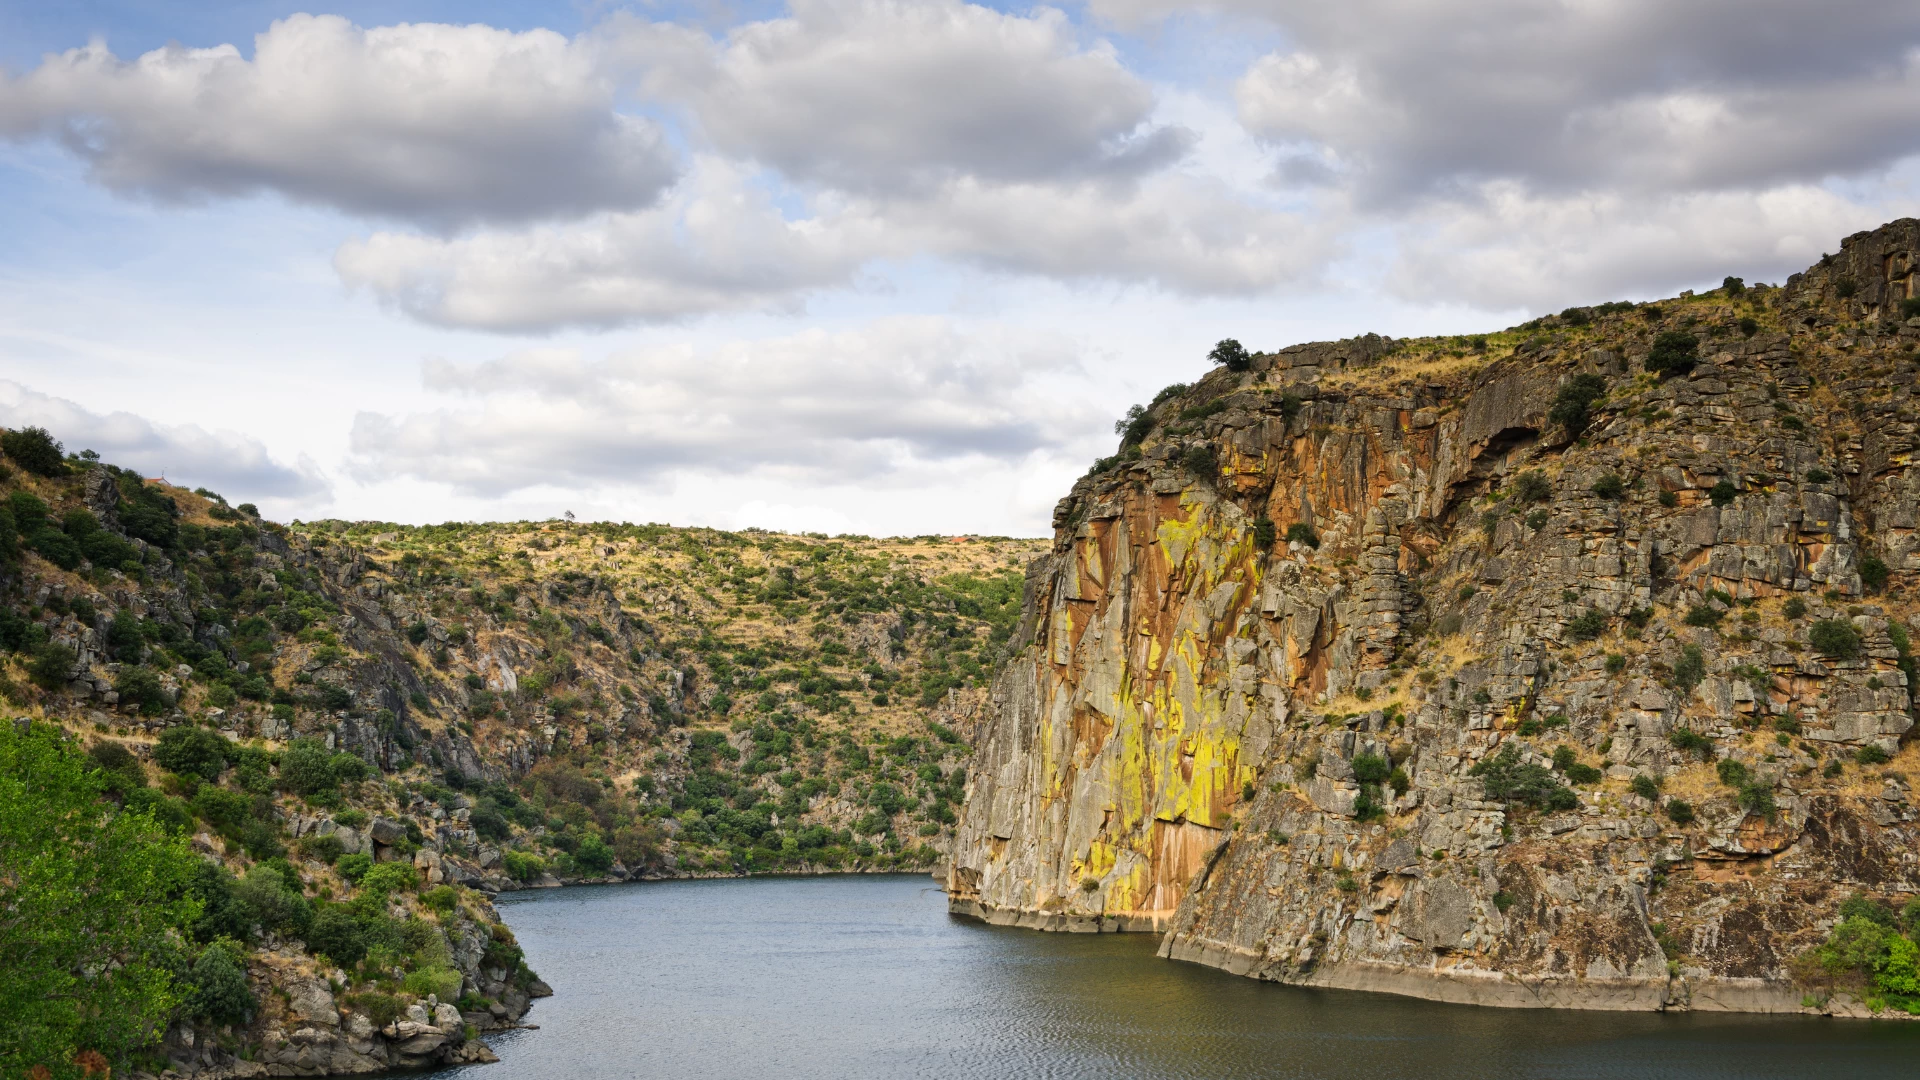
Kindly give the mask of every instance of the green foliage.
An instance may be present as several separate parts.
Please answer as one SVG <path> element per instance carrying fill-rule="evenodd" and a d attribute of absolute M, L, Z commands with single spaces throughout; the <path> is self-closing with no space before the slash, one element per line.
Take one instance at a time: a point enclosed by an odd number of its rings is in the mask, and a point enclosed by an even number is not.
<path fill-rule="evenodd" d="M 206 784 L 196 792 L 190 802 L 195 814 L 210 825 L 217 832 L 233 835 L 251 818 L 253 799 L 244 793 Z"/>
<path fill-rule="evenodd" d="M 1709 738 L 1690 728 L 1676 727 L 1669 734 L 1669 741 L 1675 748 L 1704 760 L 1711 759 L 1713 752 L 1713 743 Z"/>
<path fill-rule="evenodd" d="M 418 883 L 418 875 L 410 864 L 395 862 L 377 863 L 360 878 L 358 884 L 363 893 L 385 897 L 395 892 L 411 892 Z"/>
<path fill-rule="evenodd" d="M 1607 615 L 1597 608 L 1591 608 L 1568 623 L 1569 633 L 1573 640 L 1582 642 L 1596 639 L 1604 633 L 1607 625 Z"/>
<path fill-rule="evenodd" d="M 1646 370 L 1664 378 L 1675 377 L 1685 375 L 1695 367 L 1698 361 L 1697 349 L 1699 342 L 1695 335 L 1681 331 L 1664 331 L 1656 337 L 1645 362 Z"/>
<path fill-rule="evenodd" d="M 1625 480 L 1617 474 L 1609 473 L 1599 478 L 1592 484 L 1591 489 L 1594 494 L 1605 499 L 1617 501 L 1625 498 L 1627 487 Z"/>
<path fill-rule="evenodd" d="M 1607 394 L 1606 381 L 1599 375 L 1587 373 L 1573 376 L 1559 389 L 1548 414 L 1549 421 L 1561 425 L 1570 437 L 1578 436 L 1588 426 L 1591 407 Z"/>
<path fill-rule="evenodd" d="M 1709 498 L 1712 505 L 1718 507 L 1723 507 L 1732 503 L 1737 496 L 1738 490 L 1736 486 L 1731 480 L 1723 478 L 1715 483 L 1709 491 Z"/>
<path fill-rule="evenodd" d="M 443 884 L 427 890 L 421 894 L 421 902 L 426 906 L 445 915 L 452 913 L 458 903 L 458 890 L 450 885 Z"/>
<path fill-rule="evenodd" d="M 1188 447 L 1180 457 L 1181 466 L 1191 475 L 1201 478 L 1211 477 L 1217 473 L 1217 463 L 1214 451 L 1211 445 L 1206 443 L 1197 443 Z"/>
<path fill-rule="evenodd" d="M 157 1038 L 184 993 L 174 975 L 177 941 L 199 912 L 187 889 L 199 863 L 185 843 L 137 810 L 119 808 L 105 798 L 104 778 L 75 745 L 44 725 L 0 724 L 0 914 L 0 1076 L 24 1076 L 33 1064 L 63 1062 L 74 1049 L 94 1049 L 118 1061 Z"/>
<path fill-rule="evenodd" d="M 1685 825 L 1692 822 L 1695 818 L 1695 813 L 1691 804 L 1685 800 L 1677 799 L 1670 799 L 1664 809 L 1670 820 L 1679 825 Z"/>
<path fill-rule="evenodd" d="M 1555 779 L 1551 771 L 1536 763 L 1522 761 L 1518 747 L 1509 742 L 1497 755 L 1483 759 L 1470 770 L 1470 774 L 1482 778 L 1485 798 L 1492 801 L 1531 806 L 1543 810 L 1567 810 L 1579 805 L 1577 796 Z"/>
<path fill-rule="evenodd" d="M 371 856 L 357 852 L 340 856 L 335 869 L 346 880 L 357 885 L 374 866 Z"/>
<path fill-rule="evenodd" d="M 1653 802 L 1658 799 L 1660 788 L 1658 781 L 1644 773 L 1638 773 L 1631 780 L 1629 786 L 1632 793 L 1639 797 Z"/>
<path fill-rule="evenodd" d="M 1216 344 L 1207 356 L 1210 362 L 1224 366 L 1227 370 L 1235 372 L 1244 372 L 1250 369 L 1252 357 L 1238 340 L 1232 339 L 1223 339 Z"/>
<path fill-rule="evenodd" d="M 1887 563 L 1876 554 L 1869 553 L 1863 556 L 1858 562 L 1858 572 L 1863 584 L 1869 591 L 1880 592 L 1885 586 L 1890 575 L 1890 569 Z"/>
<path fill-rule="evenodd" d="M 1749 338 L 1758 333 L 1760 326 L 1758 320 L 1750 316 L 1743 316 L 1737 321 L 1736 326 L 1742 335 Z"/>
<path fill-rule="evenodd" d="M 241 1024 L 250 1019 L 258 1004 L 247 982 L 243 953 L 237 944 L 228 940 L 220 940 L 206 946 L 192 964 L 186 979 L 188 990 L 184 1005 L 188 1014 L 218 1024 Z"/>
<path fill-rule="evenodd" d="M 1706 673 L 1704 653 L 1700 646 L 1688 644 L 1682 647 L 1680 658 L 1673 664 L 1672 670 L 1674 683 L 1683 693 L 1689 694 L 1704 678 Z"/>
<path fill-rule="evenodd" d="M 1529 470 L 1516 477 L 1507 487 L 1509 498 L 1517 505 L 1527 505 L 1549 500 L 1553 493 L 1551 482 L 1538 470 Z"/>
<path fill-rule="evenodd" d="M 63 447 L 45 428 L 29 426 L 0 433 L 0 451 L 26 471 L 45 477 L 63 476 L 66 468 Z"/>
<path fill-rule="evenodd" d="M 458 998 L 463 980 L 462 973 L 449 967 L 426 967 L 407 973 L 402 989 L 423 999 L 430 994 L 435 995 L 443 1002 L 452 1002 Z"/>
<path fill-rule="evenodd" d="M 1582 785 L 1597 783 L 1603 778 L 1603 773 L 1598 769 L 1580 762 L 1574 750 L 1570 746 L 1562 745 L 1555 748 L 1553 755 L 1554 767 L 1563 773 L 1571 782 Z"/>
<path fill-rule="evenodd" d="M 540 858 L 531 854 L 517 851 L 506 851 L 503 856 L 504 867 L 508 875 L 517 881 L 524 883 L 538 880 L 546 871 L 546 865 Z"/>
<path fill-rule="evenodd" d="M 1274 522 L 1269 518 L 1263 515 L 1255 519 L 1252 530 L 1253 544 L 1256 551 L 1265 551 L 1271 548 L 1277 539 L 1277 530 Z"/>
<path fill-rule="evenodd" d="M 303 796 L 313 796 L 337 790 L 341 783 L 364 778 L 368 768 L 363 760 L 350 753 L 330 751 L 317 739 L 297 739 L 282 752 L 279 764 L 280 784 L 287 790 Z"/>
<path fill-rule="evenodd" d="M 1350 763 L 1356 780 L 1363 785 L 1368 784 L 1378 785 L 1385 782 L 1390 775 L 1391 767 L 1387 759 L 1377 754 L 1363 753 L 1355 756 Z"/>
<path fill-rule="evenodd" d="M 1663 490 L 1658 493 L 1657 500 L 1660 506 L 1667 508 L 1675 508 L 1678 504 L 1678 496 L 1676 492 L 1668 490 Z"/>
<path fill-rule="evenodd" d="M 1724 613 L 1708 605 L 1693 605 L 1683 620 L 1685 624 L 1691 626 L 1712 628 L 1717 627 L 1724 617 Z"/>
<path fill-rule="evenodd" d="M 1863 766 L 1867 766 L 1883 764 L 1890 760 L 1890 755 L 1879 746 L 1869 744 L 1856 748 L 1853 757 L 1857 763 Z"/>
<path fill-rule="evenodd" d="M 367 931 L 359 917 L 345 905 L 325 905 L 315 914 L 307 940 L 310 949 L 331 959 L 338 964 L 349 967 L 357 964 L 366 954 L 369 944 Z"/>
<path fill-rule="evenodd" d="M 1722 290 L 1729 297 L 1738 296 L 1745 292 L 1746 287 L 1743 279 L 1735 276 L 1728 276 L 1723 279 Z"/>
<path fill-rule="evenodd" d="M 1808 633 L 1808 641 L 1811 647 L 1822 655 L 1842 660 L 1856 659 L 1861 655 L 1863 644 L 1860 633 L 1851 622 L 1843 619 L 1822 619 L 1814 622 Z"/>
<path fill-rule="evenodd" d="M 614 852 L 599 836 L 590 834 L 581 840 L 578 849 L 572 853 L 575 861 L 582 871 L 595 876 L 603 876 L 611 870 L 614 859 Z"/>
<path fill-rule="evenodd" d="M 1285 538 L 1289 543 L 1298 542 L 1312 549 L 1318 549 L 1320 541 L 1314 529 L 1309 525 L 1303 522 L 1297 522 L 1290 525 L 1286 531 Z"/>
<path fill-rule="evenodd" d="M 1805 616 L 1808 610 L 1806 603 L 1797 596 L 1786 601 L 1782 607 L 1782 615 L 1789 620 L 1796 620 Z"/>
<path fill-rule="evenodd" d="M 228 764 L 228 754 L 231 744 L 215 732 L 195 726 L 178 726 L 166 729 L 153 751 L 153 760 L 165 769 L 183 776 L 193 776 L 210 783 L 217 780 Z"/>

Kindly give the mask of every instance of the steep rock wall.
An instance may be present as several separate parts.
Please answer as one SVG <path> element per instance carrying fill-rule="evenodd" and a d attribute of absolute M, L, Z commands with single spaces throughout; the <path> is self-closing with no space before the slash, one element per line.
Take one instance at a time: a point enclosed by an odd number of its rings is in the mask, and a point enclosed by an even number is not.
<path fill-rule="evenodd" d="M 1412 344 L 1372 337 L 1260 355 L 1246 373 L 1219 371 L 1154 407 L 1152 433 L 1078 483 L 1056 512 L 1054 550 L 1029 568 L 1022 629 L 990 695 L 947 882 L 954 911 L 1049 930 L 1164 930 L 1163 953 L 1265 978 L 1506 1005 L 1799 1009 L 1787 964 L 1831 927 L 1838 900 L 1856 889 L 1901 901 L 1920 881 L 1920 835 L 1909 796 L 1908 577 L 1920 569 L 1913 387 L 1920 320 L 1900 321 L 1920 252 L 1920 224 L 1906 220 L 1858 237 L 1780 290 L 1697 297 L 1591 319 L 1543 319 L 1485 362 L 1438 364 Z M 1578 791 L 1550 808 L 1494 799 L 1476 766 L 1504 755 Z M 1660 379 L 1643 365 L 1661 332 L 1692 334 L 1699 361 L 1684 377 Z M 1557 394 L 1580 374 L 1606 387 L 1583 431 L 1549 419 Z M 1855 656 L 1822 655 L 1805 641 L 1814 619 L 1848 623 L 1862 642 Z M 1720 779 L 1712 760 L 1734 761 L 1775 806 Z M 1654 800 L 1633 793 L 1636 776 L 1663 787 Z M 1697 814 L 1677 822 L 1676 797 Z"/>

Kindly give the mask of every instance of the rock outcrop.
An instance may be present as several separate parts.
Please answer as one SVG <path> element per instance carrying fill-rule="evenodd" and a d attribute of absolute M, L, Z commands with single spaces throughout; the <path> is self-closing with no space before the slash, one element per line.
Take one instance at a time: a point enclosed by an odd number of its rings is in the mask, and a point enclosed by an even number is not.
<path fill-rule="evenodd" d="M 1404 342 L 1375 337 L 1292 347 L 1164 396 L 1129 441 L 1058 504 L 1053 551 L 1030 564 L 1022 623 L 985 709 L 947 881 L 952 909 L 996 922 L 1059 930 L 1162 931 L 1162 954 L 1275 980 L 1501 1005 L 1776 1010 L 1802 1008 L 1788 965 L 1833 925 L 1839 900 L 1855 890 L 1898 900 L 1920 888 L 1920 828 L 1915 822 L 1908 622 L 1920 552 L 1914 410 L 1920 222 L 1905 220 L 1859 236 L 1784 287 L 1729 288 L 1652 305 L 1576 309 L 1491 338 Z"/>

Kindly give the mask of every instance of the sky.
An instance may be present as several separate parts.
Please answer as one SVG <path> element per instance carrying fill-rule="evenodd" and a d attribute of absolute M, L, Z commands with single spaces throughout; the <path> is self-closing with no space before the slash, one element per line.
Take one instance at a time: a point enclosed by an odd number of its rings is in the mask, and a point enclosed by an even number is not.
<path fill-rule="evenodd" d="M 1263 349 L 1372 332 L 1401 336 L 1492 330 L 1568 306 L 1712 287 L 1728 274 L 1777 283 L 1862 229 L 1920 212 L 1920 5 L 1898 0 L 1348 0 L 1096 0 L 1050 7 L 883 0 L 516 3 L 71 2 L 0 1 L 0 425 L 45 425 L 68 446 L 291 519 L 510 520 L 559 517 L 866 534 L 1046 534 L 1054 501 L 1114 442 L 1113 420 L 1166 384 L 1197 379 L 1219 338 Z"/>

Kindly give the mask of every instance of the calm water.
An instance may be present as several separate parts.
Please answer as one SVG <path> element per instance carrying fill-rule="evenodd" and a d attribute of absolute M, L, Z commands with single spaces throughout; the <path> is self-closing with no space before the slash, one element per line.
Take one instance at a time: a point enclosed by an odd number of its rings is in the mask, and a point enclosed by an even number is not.
<path fill-rule="evenodd" d="M 1281 987 L 1156 958 L 1147 935 L 1061 935 L 990 927 L 946 915 L 944 897 L 925 876 L 848 877 L 661 883 L 549 890 L 505 897 L 498 907 L 556 996 L 537 1003 L 528 1019 L 541 1029 L 504 1034 L 492 1041 L 502 1063 L 441 1072 L 465 1080 L 592 1080 L 596 1078 L 1009 1078 L 1366 1078 L 1779 1078 L 1920 1076 L 1920 1023 L 1480 1009 L 1375 995 Z"/>

